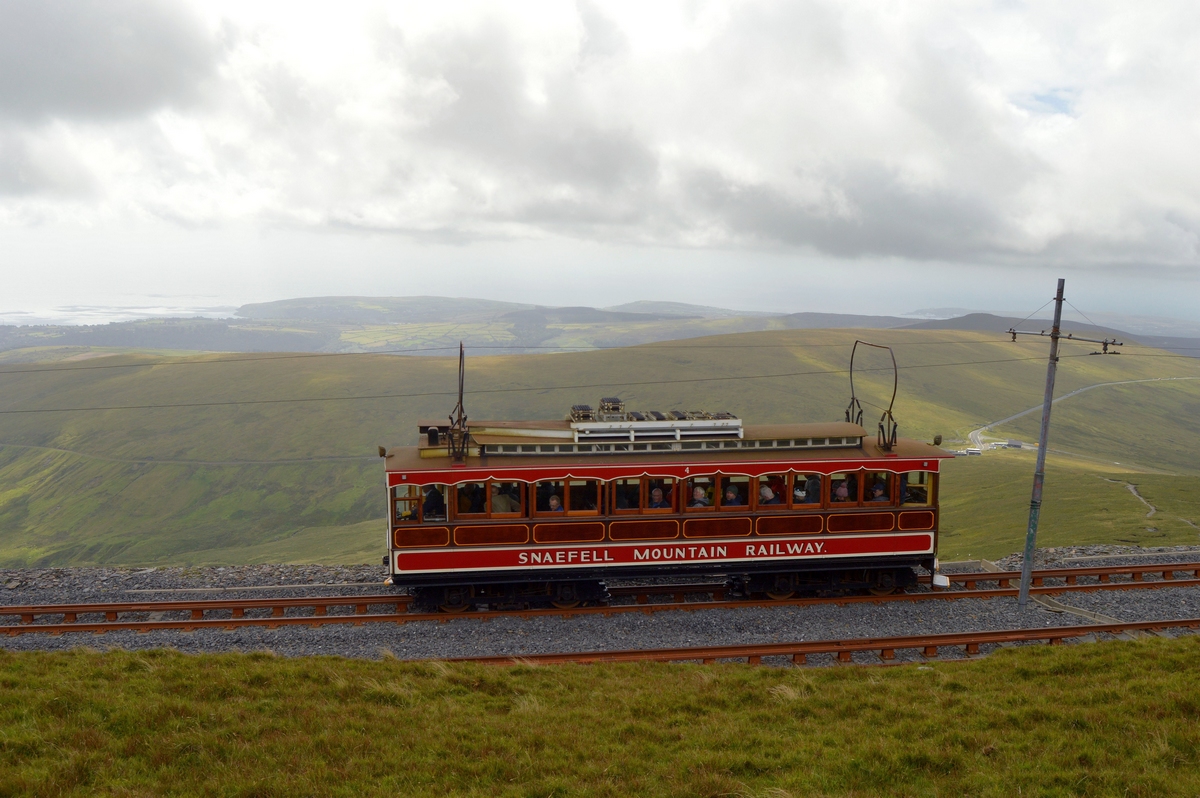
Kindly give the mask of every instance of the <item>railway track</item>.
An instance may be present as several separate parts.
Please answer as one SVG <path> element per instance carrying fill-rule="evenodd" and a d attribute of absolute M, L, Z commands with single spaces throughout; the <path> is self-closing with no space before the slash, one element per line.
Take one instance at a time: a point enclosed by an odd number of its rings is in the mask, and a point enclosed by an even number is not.
<path fill-rule="evenodd" d="M 631 612 L 692 611 L 709 609 L 919 601 L 1016 596 L 1020 572 L 973 572 L 948 575 L 953 588 L 878 596 L 844 596 L 813 598 L 725 600 L 723 583 L 611 587 L 610 594 L 633 599 L 633 603 L 585 607 L 472 612 L 455 614 L 408 612 L 409 597 L 392 594 L 356 596 L 335 596 L 29 605 L 0 605 L 0 615 L 18 621 L 0 625 L 0 633 L 12 636 L 32 633 L 51 634 L 90 632 L 225 629 L 244 627 L 320 626 L 329 624 L 402 623 L 472 618 L 483 620 L 507 616 L 529 617 L 597 614 L 606 616 Z M 1046 569 L 1033 572 L 1033 594 L 1049 595 L 1083 591 L 1200 586 L 1200 562 L 1149 565 Z M 651 602 L 651 598 L 666 596 L 667 601 Z M 697 600 L 687 600 L 689 596 L 702 596 Z"/>
<path fill-rule="evenodd" d="M 546 654 L 513 656 L 452 658 L 445 660 L 491 664 L 547 664 L 651 661 L 660 662 L 698 662 L 709 664 L 719 661 L 745 661 L 751 664 L 760 664 L 764 658 L 786 658 L 796 665 L 807 664 L 807 657 L 818 655 L 832 655 L 837 663 L 853 663 L 855 653 L 876 655 L 879 664 L 895 661 L 897 651 L 916 650 L 926 659 L 933 659 L 948 648 L 960 649 L 966 656 L 980 656 L 985 645 L 1044 642 L 1055 645 L 1067 640 L 1104 635 L 1116 636 L 1133 632 L 1158 632 L 1168 629 L 1200 629 L 1200 618 L 1176 619 L 1013 630 L 997 630 L 902 637 L 891 637 L 681 648 Z"/>

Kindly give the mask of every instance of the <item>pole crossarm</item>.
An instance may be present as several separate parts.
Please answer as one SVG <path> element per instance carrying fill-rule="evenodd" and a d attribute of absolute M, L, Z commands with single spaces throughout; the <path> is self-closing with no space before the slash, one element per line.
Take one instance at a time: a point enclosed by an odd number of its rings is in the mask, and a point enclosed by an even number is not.
<path fill-rule="evenodd" d="M 1123 342 L 1117 341 L 1115 338 L 1111 339 L 1094 339 L 1077 336 L 1071 333 L 1063 334 L 1053 331 L 1048 332 L 1044 330 L 1038 332 L 1028 331 L 1018 331 L 1011 328 L 1005 332 L 1012 336 L 1012 339 L 1015 343 L 1017 335 L 1028 335 L 1044 337 L 1055 337 L 1061 340 L 1068 340 L 1101 344 L 1104 348 L 1104 353 L 1108 354 L 1107 348 L 1110 346 L 1124 346 Z"/>

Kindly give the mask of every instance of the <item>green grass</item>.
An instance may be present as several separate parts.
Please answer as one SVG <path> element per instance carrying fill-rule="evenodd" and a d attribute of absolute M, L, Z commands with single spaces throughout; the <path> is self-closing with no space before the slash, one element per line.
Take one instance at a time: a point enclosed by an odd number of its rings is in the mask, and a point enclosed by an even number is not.
<path fill-rule="evenodd" d="M 1200 545 L 1200 494 L 1195 476 L 1129 473 L 1116 466 L 1104 467 L 1092 462 L 1061 456 L 1049 455 L 1037 544 L 1045 548 L 1086 543 L 1149 546 Z M 942 464 L 940 552 L 942 560 L 996 558 L 1024 549 L 1036 453 L 1026 450 L 992 451 L 981 457 L 961 457 Z M 1131 483 L 1157 511 L 1148 517 L 1149 509 L 1125 487 Z"/>
<path fill-rule="evenodd" d="M 886 668 L 781 669 L 735 665 L 622 665 L 507 667 L 314 658 L 284 659 L 265 654 L 194 657 L 166 651 L 0 654 L 0 795 L 214 795 L 733 796 L 985 796 L 1196 795 L 1200 790 L 1200 641 L 1190 638 L 1002 650 L 981 661 Z"/>
<path fill-rule="evenodd" d="M 282 404 L 43 413 L 0 413 L 0 565 L 239 563 L 267 557 L 306 562 L 329 557 L 377 560 L 383 545 L 370 522 L 383 523 L 382 467 L 371 456 L 377 444 L 413 444 L 417 419 L 444 417 L 454 403 L 455 359 L 374 355 L 264 360 L 213 355 L 122 354 L 67 363 L 50 350 L 37 350 L 36 358 L 58 367 L 127 364 L 152 367 L 0 374 L 0 410 L 405 394 L 424 394 L 401 398 Z M 1044 346 L 979 333 L 944 331 L 793 330 L 750 333 L 594 352 L 471 358 L 467 368 L 467 410 L 473 419 L 561 417 L 570 405 L 617 393 L 633 408 L 729 409 L 752 423 L 837 420 L 850 396 L 844 371 L 855 336 L 893 345 L 903 368 L 895 411 L 903 436 L 964 438 L 968 430 L 1038 404 L 1044 377 Z M 1137 471 L 1147 468 L 1200 477 L 1194 453 L 1200 442 L 1193 420 L 1200 401 L 1200 380 L 1098 389 L 1056 405 L 1053 446 Z M 1059 394 L 1097 382 L 1165 376 L 1200 376 L 1200 359 L 1135 357 L 1070 357 L 1086 351 L 1067 343 L 1058 379 Z M 945 490 L 946 520 L 956 530 L 983 523 L 978 534 L 1008 540 L 1028 502 L 1027 489 L 1003 470 L 995 478 L 975 478 L 982 504 L 995 508 L 994 521 L 984 519 Z M 890 372 L 862 371 L 855 381 L 870 427 L 890 395 Z M 868 368 L 890 364 L 870 349 L 857 364 Z M 1091 535 L 1091 530 L 1074 524 L 1069 533 Z M 270 461 L 315 457 L 299 464 Z M 758 374 L 792 375 L 750 380 Z M 180 358 L 196 365 L 167 365 Z M 363 460 L 321 460 L 357 456 Z"/>

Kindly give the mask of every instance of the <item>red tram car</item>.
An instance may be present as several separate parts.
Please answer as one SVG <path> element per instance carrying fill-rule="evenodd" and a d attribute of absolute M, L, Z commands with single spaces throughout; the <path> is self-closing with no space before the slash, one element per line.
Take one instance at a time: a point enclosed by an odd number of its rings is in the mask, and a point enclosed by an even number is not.
<path fill-rule="evenodd" d="M 875 441 L 857 422 L 749 426 L 730 413 L 630 411 L 617 399 L 604 399 L 598 409 L 577 405 L 563 421 L 481 421 L 420 424 L 421 445 L 393 449 L 385 455 L 389 508 L 389 584 L 410 589 L 418 606 L 457 610 L 475 607 L 563 606 L 606 599 L 605 579 L 691 576 L 724 577 L 734 594 L 763 594 L 782 599 L 800 592 L 830 589 L 865 589 L 882 594 L 916 582 L 914 567 L 937 570 L 939 461 L 952 455 L 932 445 L 914 440 Z"/>

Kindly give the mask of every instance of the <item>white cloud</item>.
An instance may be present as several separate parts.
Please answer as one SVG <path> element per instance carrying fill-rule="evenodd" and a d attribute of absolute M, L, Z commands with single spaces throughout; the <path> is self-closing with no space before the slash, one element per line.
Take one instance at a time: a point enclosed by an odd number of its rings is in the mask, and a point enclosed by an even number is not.
<path fill-rule="evenodd" d="M 21 48 L 0 37 L 4 68 L 28 71 L 37 82 L 0 81 L 0 223 L 97 224 L 155 219 L 186 227 L 385 232 L 417 241 L 474 243 L 476 260 L 493 240 L 595 241 L 624 246 L 708 247 L 820 257 L 1017 266 L 1063 265 L 1200 277 L 1200 153 L 1195 143 L 1200 115 L 1200 7 L 1181 1 L 1134 7 L 1118 3 L 1017 4 L 805 2 L 508 4 L 476 3 L 198 3 L 193 7 L 128 0 L 93 43 L 81 33 L 98 26 L 98 6 L 14 3 L 0 11 L 0 31 L 19 21 L 41 43 Z"/>

